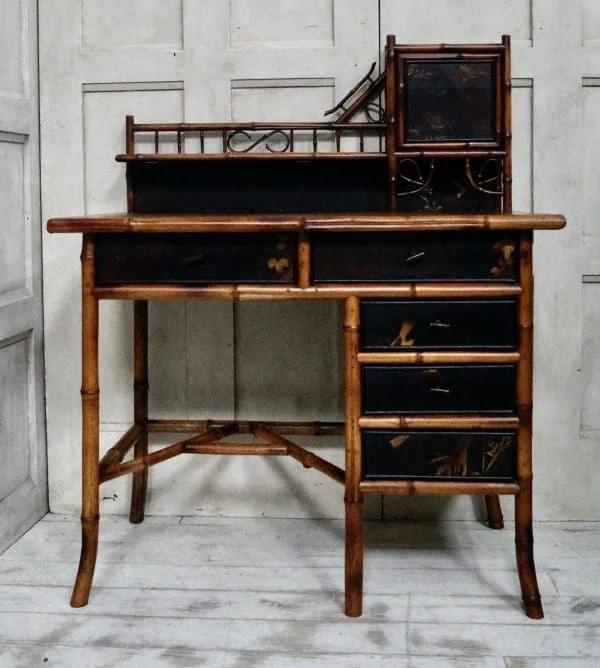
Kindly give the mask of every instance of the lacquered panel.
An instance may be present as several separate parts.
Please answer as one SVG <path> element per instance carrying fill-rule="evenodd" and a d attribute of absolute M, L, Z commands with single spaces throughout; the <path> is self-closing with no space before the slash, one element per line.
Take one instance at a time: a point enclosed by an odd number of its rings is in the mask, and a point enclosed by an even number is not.
<path fill-rule="evenodd" d="M 363 408 L 364 415 L 382 414 L 433 413 L 478 413 L 511 414 L 514 410 L 515 371 L 513 365 L 467 365 L 421 366 L 365 365 L 362 370 Z"/>
<path fill-rule="evenodd" d="M 362 437 L 363 446 L 362 459 L 364 479 L 441 479 L 498 481 L 513 479 L 515 474 L 516 438 L 514 432 L 413 431 L 409 432 L 365 430 Z"/>
<path fill-rule="evenodd" d="M 515 300 L 483 300 L 475 301 L 453 300 L 410 300 L 400 301 L 378 300 L 367 300 L 362 302 L 361 331 L 361 346 L 364 351 L 391 350 L 423 350 L 456 349 L 460 350 L 481 349 L 506 350 L 514 349 L 517 345 L 516 304 Z"/>

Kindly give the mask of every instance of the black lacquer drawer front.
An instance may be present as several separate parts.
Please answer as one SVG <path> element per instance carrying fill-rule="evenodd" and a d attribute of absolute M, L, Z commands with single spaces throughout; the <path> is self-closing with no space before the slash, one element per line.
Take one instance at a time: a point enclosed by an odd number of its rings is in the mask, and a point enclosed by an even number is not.
<path fill-rule="evenodd" d="M 362 436 L 363 447 L 362 462 L 364 479 L 439 479 L 505 481 L 514 479 L 516 454 L 516 435 L 512 432 L 449 431 L 445 432 L 421 431 L 408 432 L 365 430 Z"/>
<path fill-rule="evenodd" d="M 314 282 L 401 282 L 424 281 L 482 281 L 515 282 L 518 278 L 518 245 L 516 236 L 500 232 L 373 233 L 323 233 L 312 234 L 313 254 L 312 261 Z"/>
<path fill-rule="evenodd" d="M 514 349 L 517 345 L 516 306 L 515 300 L 447 301 L 407 300 L 402 301 L 367 300 L 362 302 L 362 313 L 361 344 L 364 351 L 391 350 L 483 349 L 506 350 Z"/>
<path fill-rule="evenodd" d="M 295 281 L 296 269 L 297 243 L 294 235 L 268 234 L 172 234 L 98 235 L 95 240 L 96 280 L 97 285 L 121 283 L 162 283 L 195 284 L 246 282 L 251 283 L 291 283 Z"/>
<path fill-rule="evenodd" d="M 365 365 L 362 370 L 363 413 L 367 415 L 394 413 L 493 413 L 514 414 L 514 393 L 515 373 L 513 365 L 467 365 L 421 366 Z"/>

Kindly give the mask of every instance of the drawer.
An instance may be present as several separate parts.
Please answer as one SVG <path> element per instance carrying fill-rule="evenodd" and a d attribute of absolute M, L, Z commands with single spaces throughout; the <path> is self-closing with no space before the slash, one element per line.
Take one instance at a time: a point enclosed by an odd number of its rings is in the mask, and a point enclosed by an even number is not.
<path fill-rule="evenodd" d="M 465 480 L 505 481 L 515 479 L 516 437 L 515 432 L 431 431 L 387 431 L 365 430 L 362 434 L 362 455 L 363 479 L 428 479 L 437 478 Z"/>
<path fill-rule="evenodd" d="M 95 258 L 96 284 L 101 285 L 119 283 L 165 283 L 188 284 L 231 283 L 294 283 L 296 274 L 297 243 L 294 236 L 264 233 L 252 234 L 172 234 L 109 235 L 97 235 L 95 239 Z"/>
<path fill-rule="evenodd" d="M 494 413 L 514 414 L 514 395 L 515 371 L 513 365 L 461 365 L 427 366 L 365 365 L 362 369 L 363 415 L 398 413 Z"/>
<path fill-rule="evenodd" d="M 363 282 L 468 281 L 515 282 L 518 278 L 518 244 L 516 236 L 499 232 L 454 232 L 428 233 L 313 233 L 312 238 L 312 275 L 314 283 Z"/>
<path fill-rule="evenodd" d="M 393 350 L 400 348 L 418 350 L 457 349 L 461 350 L 476 349 L 515 349 L 517 344 L 516 305 L 515 300 L 447 301 L 416 300 L 398 301 L 366 300 L 362 302 L 361 348 L 366 351 Z"/>

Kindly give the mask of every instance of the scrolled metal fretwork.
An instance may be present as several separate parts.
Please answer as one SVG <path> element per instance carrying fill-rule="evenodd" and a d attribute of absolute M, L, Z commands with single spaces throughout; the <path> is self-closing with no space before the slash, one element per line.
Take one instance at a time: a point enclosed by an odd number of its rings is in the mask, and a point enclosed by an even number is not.
<path fill-rule="evenodd" d="M 465 171 L 468 182 L 475 189 L 487 195 L 502 196 L 503 192 L 502 174 L 503 168 L 502 161 L 497 158 L 488 158 L 480 165 L 477 173 L 474 177 L 470 159 L 466 157 L 465 162 Z M 490 184 L 497 184 L 495 189 L 489 188 Z"/>
<path fill-rule="evenodd" d="M 332 108 L 324 112 L 324 117 L 338 112 L 342 112 L 336 122 L 345 123 L 355 116 L 360 110 L 364 110 L 368 121 L 372 123 L 380 123 L 384 121 L 384 107 L 381 101 L 381 93 L 385 77 L 385 72 L 378 75 L 375 74 L 376 62 L 373 62 L 367 74 Z"/>
<path fill-rule="evenodd" d="M 227 150 L 233 153 L 248 153 L 260 146 L 264 146 L 266 150 L 272 153 L 283 153 L 290 150 L 292 142 L 291 132 L 280 129 L 275 129 L 261 134 L 257 137 L 250 132 L 239 129 L 228 134 L 226 144 Z M 274 137 L 284 142 L 279 146 L 274 146 L 272 141 Z M 244 144 L 240 147 L 234 146 L 234 142 L 241 142 Z"/>
<path fill-rule="evenodd" d="M 416 159 L 406 158 L 399 161 L 397 167 L 397 175 L 399 180 L 399 184 L 408 184 L 413 189 L 398 191 L 398 197 L 413 195 L 421 195 L 425 194 L 431 183 L 435 172 L 435 159 L 431 159 L 429 173 L 425 179 L 420 166 Z M 406 171 L 408 168 L 413 170 L 412 174 Z"/>

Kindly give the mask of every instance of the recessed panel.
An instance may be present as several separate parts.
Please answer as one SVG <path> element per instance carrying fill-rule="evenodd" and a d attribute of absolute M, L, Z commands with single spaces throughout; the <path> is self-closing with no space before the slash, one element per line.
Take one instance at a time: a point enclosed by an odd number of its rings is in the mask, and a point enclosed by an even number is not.
<path fill-rule="evenodd" d="M 0 7 L 0 94 L 4 93 L 20 95 L 23 90 L 23 41 L 21 11 L 21 0 L 2 0 Z"/>
<path fill-rule="evenodd" d="M 136 122 L 177 122 L 183 120 L 183 90 L 112 90 L 103 92 L 95 88 L 93 92 L 84 92 L 83 97 L 84 125 L 85 201 L 86 213 L 91 214 L 122 210 L 126 209 L 125 165 L 115 162 L 114 156 L 125 151 L 125 118 L 127 114 L 133 114 Z M 154 152 L 152 137 L 148 135 L 146 139 L 147 147 L 142 140 L 136 142 L 136 152 Z"/>
<path fill-rule="evenodd" d="M 92 50 L 109 50 L 126 47 L 154 47 L 181 48 L 183 43 L 182 32 L 182 0 L 162 0 L 158 2 L 148 2 L 148 0 L 101 0 L 82 0 L 82 35 L 83 47 Z"/>
<path fill-rule="evenodd" d="M 127 209 L 125 166 L 114 161 L 114 155 L 125 151 L 125 115 L 133 114 L 137 122 L 181 122 L 183 115 L 183 90 L 128 90 L 101 92 L 95 87 L 95 92 L 85 92 L 83 96 L 84 132 L 85 207 L 88 214 L 122 211 Z M 131 336 L 131 304 L 105 301 L 102 305 L 104 316 L 101 338 L 101 375 L 102 379 L 101 408 L 104 422 L 128 423 L 131 418 L 131 379 L 130 372 L 132 361 Z M 139 151 L 145 152 L 141 141 Z M 185 306 L 181 304 L 175 308 L 182 310 Z"/>
<path fill-rule="evenodd" d="M 0 132 L 0 167 L 2 174 L 0 181 L 0 294 L 10 291 L 24 288 L 26 284 L 26 261 L 25 257 L 26 239 L 26 224 L 24 208 L 24 144 L 3 140 Z"/>
<path fill-rule="evenodd" d="M 530 212 L 532 208 L 532 149 L 533 135 L 532 120 L 533 82 L 529 80 L 513 81 L 512 98 L 512 153 L 513 159 L 512 166 L 513 212 Z"/>
<path fill-rule="evenodd" d="M 29 476 L 30 459 L 28 394 L 27 389 L 29 372 L 27 339 L 0 346 L 0 502 L 27 480 Z"/>
<path fill-rule="evenodd" d="M 498 42 L 501 34 L 510 34 L 513 40 L 532 40 L 531 22 L 531 0 L 512 0 L 508 2 L 499 2 L 495 0 L 463 0 L 459 3 L 442 0 L 422 0 L 418 2 L 398 2 L 398 0 L 380 0 L 382 36 L 385 40 L 385 34 L 395 34 L 398 43 L 416 44 L 423 43 L 457 43 Z"/>
<path fill-rule="evenodd" d="M 333 45 L 334 38 L 333 19 L 333 0 L 306 0 L 302 2 L 295 0 L 272 0 L 268 2 L 264 0 L 230 0 L 230 39 L 232 46 L 242 47 L 248 45 L 254 45 L 264 47 L 275 46 L 279 47 L 283 44 L 306 46 Z"/>
<path fill-rule="evenodd" d="M 585 134 L 581 170 L 581 176 L 583 184 L 582 198 L 586 205 L 580 209 L 583 217 L 583 234 L 589 236 L 600 236 L 600 219 L 598 215 L 600 208 L 600 162 L 599 158 L 600 152 L 600 134 L 593 129 L 598 127 L 600 116 L 600 85 L 598 86 L 584 86 L 583 91 L 583 126 Z"/>
<path fill-rule="evenodd" d="M 584 46 L 596 46 L 600 45 L 600 3 L 596 0 L 582 0 L 582 42 Z"/>
<path fill-rule="evenodd" d="M 600 431 L 600 412 L 598 408 L 600 404 L 600 338 L 597 334 L 600 330 L 600 283 L 583 283 L 582 353 L 581 368 L 582 393 L 581 400 L 581 429 L 585 431 Z"/>

